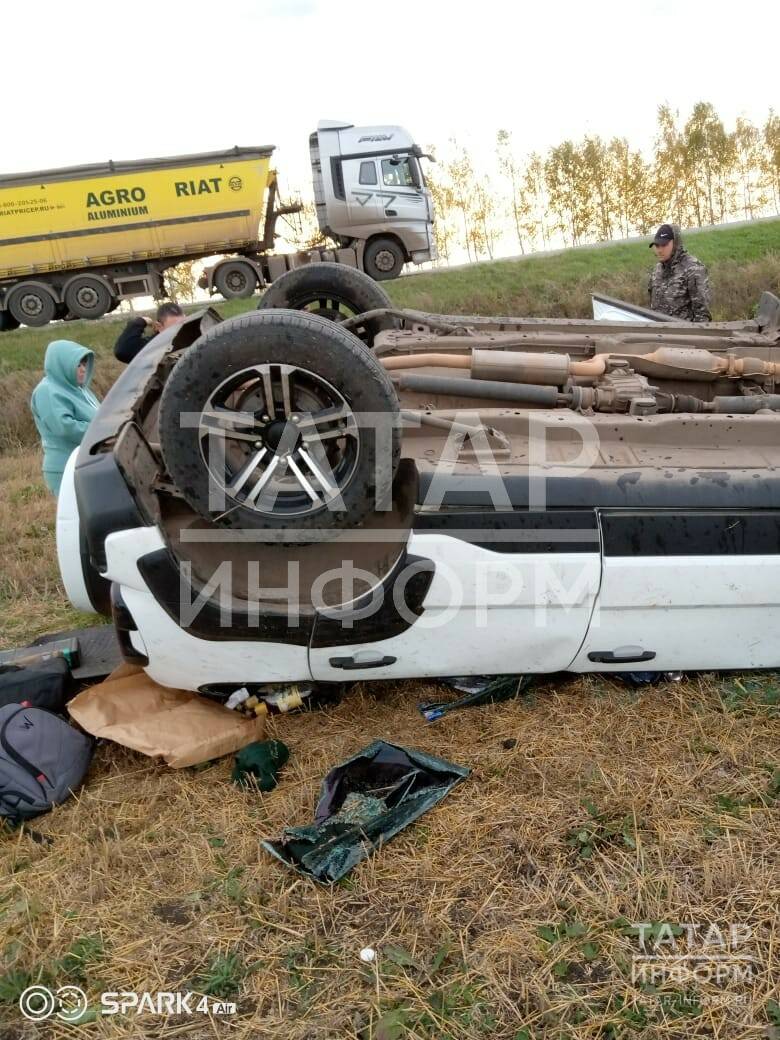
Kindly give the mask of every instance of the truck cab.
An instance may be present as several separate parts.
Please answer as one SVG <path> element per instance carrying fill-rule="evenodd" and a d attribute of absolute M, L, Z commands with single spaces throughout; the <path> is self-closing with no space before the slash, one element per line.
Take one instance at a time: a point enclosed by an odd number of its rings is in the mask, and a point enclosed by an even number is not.
<path fill-rule="evenodd" d="M 433 206 L 420 161 L 424 153 L 406 130 L 398 126 L 356 127 L 350 123 L 322 120 L 309 138 L 316 210 L 320 229 L 343 247 L 354 247 L 359 243 L 362 250 L 362 267 L 375 280 L 396 278 L 406 261 L 419 264 L 437 257 L 433 233 Z"/>

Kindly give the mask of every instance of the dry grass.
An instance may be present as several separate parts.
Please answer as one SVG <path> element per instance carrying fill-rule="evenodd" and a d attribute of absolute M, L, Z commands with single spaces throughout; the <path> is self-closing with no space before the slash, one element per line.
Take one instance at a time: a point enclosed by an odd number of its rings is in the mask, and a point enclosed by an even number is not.
<path fill-rule="evenodd" d="M 425 688 L 411 683 L 358 688 L 342 704 L 323 713 L 284 718 L 273 729 L 293 750 L 278 790 L 268 795 L 241 792 L 229 783 L 229 761 L 177 773 L 114 746 L 102 746 L 81 797 L 36 822 L 37 841 L 26 831 L 6 840 L 2 897 L 7 965 L 25 982 L 40 972 L 58 982 L 80 983 L 94 999 L 102 990 L 216 990 L 239 1005 L 231 1021 L 167 1020 L 99 1020 L 81 1030 L 93 1036 L 283 1037 L 291 1040 L 393 1036 L 424 1037 L 750 1037 L 759 1036 L 777 971 L 778 813 L 757 797 L 766 791 L 769 763 L 777 767 L 777 724 L 768 708 L 752 705 L 742 714 L 725 710 L 714 680 L 657 688 L 640 695 L 600 680 L 561 679 L 545 682 L 519 702 L 469 711 L 427 728 L 414 708 Z M 320 780 L 328 768 L 379 735 L 470 765 L 474 773 L 441 805 L 332 889 L 300 879 L 257 848 L 259 839 L 311 819 Z M 757 957 L 756 979 L 731 991 L 746 995 L 747 1005 L 709 1008 L 682 1018 L 631 983 L 630 962 L 638 941 L 625 933 L 625 922 L 749 923 L 754 935 L 744 950 Z M 568 839 L 591 820 L 582 801 L 594 802 L 606 821 L 619 821 L 631 843 L 597 836 L 591 859 L 580 859 Z M 546 942 L 538 931 L 565 923 L 582 925 L 587 934 Z M 718 798 L 752 803 L 738 814 L 718 810 Z M 378 948 L 378 963 L 368 968 L 357 956 L 363 946 Z M 714 985 L 696 985 L 699 999 L 721 993 Z M 383 1019 L 404 1025 L 383 1035 L 377 1024 Z M 8 1026 L 20 1020 L 6 1008 Z"/>
<path fill-rule="evenodd" d="M 30 981 L 82 985 L 94 1005 L 105 990 L 205 990 L 238 1002 L 235 1016 L 97 1018 L 79 1027 L 81 1037 L 272 1037 L 287 1040 L 495 1038 L 545 1040 L 708 1037 L 734 1040 L 765 1035 L 777 995 L 778 955 L 780 724 L 776 678 L 725 679 L 712 676 L 635 692 L 607 680 L 557 677 L 541 682 L 519 701 L 458 713 L 428 727 L 416 711 L 416 701 L 444 691 L 416 683 L 360 685 L 339 705 L 324 712 L 276 719 L 269 735 L 286 740 L 293 754 L 276 791 L 266 795 L 238 790 L 229 781 L 231 761 L 176 772 L 115 745 L 101 744 L 81 795 L 23 830 L 5 835 L 0 852 L 0 1034 L 4 1039 L 74 1037 L 74 1026 L 25 1024 L 14 1001 Z M 333 888 L 318 887 L 292 873 L 259 849 L 259 840 L 311 820 L 321 778 L 330 767 L 379 736 L 468 765 L 474 772 L 444 802 Z M 0 601 L 3 641 L 8 643 L 73 622 L 55 575 L 52 501 L 43 490 L 34 455 L 0 458 Z M 637 921 L 750 926 L 753 937 L 740 950 L 756 957 L 755 979 L 721 990 L 709 983 L 665 985 L 662 994 L 643 991 L 631 981 L 631 959 L 639 946 L 626 925 Z M 366 945 L 380 952 L 374 967 L 361 964 L 358 953 Z M 685 1007 L 684 993 L 695 993 L 702 1006 Z"/>
<path fill-rule="evenodd" d="M 0 648 L 23 644 L 41 634 L 77 626 L 84 618 L 68 604 L 60 579 L 55 544 L 55 501 L 42 480 L 40 453 L 27 450 L 0 455 Z"/>

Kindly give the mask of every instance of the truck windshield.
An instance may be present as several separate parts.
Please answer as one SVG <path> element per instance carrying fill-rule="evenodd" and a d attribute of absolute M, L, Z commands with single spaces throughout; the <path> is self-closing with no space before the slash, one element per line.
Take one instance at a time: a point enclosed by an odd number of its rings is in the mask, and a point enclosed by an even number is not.
<path fill-rule="evenodd" d="M 418 181 L 412 168 L 410 156 L 406 156 L 402 159 L 382 159 L 382 177 L 384 186 L 403 187 L 418 187 Z"/>

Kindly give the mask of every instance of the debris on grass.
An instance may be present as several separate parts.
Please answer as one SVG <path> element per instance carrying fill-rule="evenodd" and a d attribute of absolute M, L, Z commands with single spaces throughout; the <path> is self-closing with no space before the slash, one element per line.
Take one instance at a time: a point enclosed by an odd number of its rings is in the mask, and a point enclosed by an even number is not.
<path fill-rule="evenodd" d="M 330 771 L 324 779 L 313 825 L 286 829 L 279 842 L 262 841 L 262 847 L 300 873 L 322 882 L 337 882 L 371 852 L 390 840 L 411 823 L 439 803 L 454 786 L 469 775 L 469 770 L 428 754 L 380 741 L 375 742 Z"/>

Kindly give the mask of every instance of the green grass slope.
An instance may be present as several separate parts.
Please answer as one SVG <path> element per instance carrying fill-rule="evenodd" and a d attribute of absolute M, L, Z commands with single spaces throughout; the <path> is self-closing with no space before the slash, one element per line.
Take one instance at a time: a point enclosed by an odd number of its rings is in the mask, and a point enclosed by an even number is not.
<path fill-rule="evenodd" d="M 390 284 L 389 292 L 398 305 L 448 313 L 526 314 L 544 317 L 591 317 L 590 292 L 597 291 L 647 306 L 647 277 L 655 261 L 645 241 L 565 250 L 559 253 L 485 263 L 404 278 Z M 708 266 L 713 288 L 713 316 L 715 320 L 735 320 L 751 316 L 761 290 L 780 291 L 780 220 L 692 233 L 685 237 L 689 250 Z"/>

